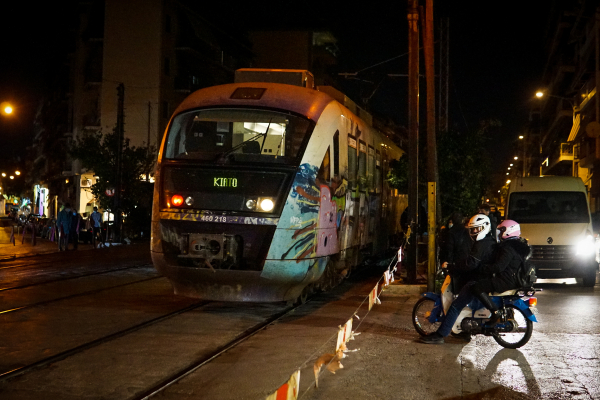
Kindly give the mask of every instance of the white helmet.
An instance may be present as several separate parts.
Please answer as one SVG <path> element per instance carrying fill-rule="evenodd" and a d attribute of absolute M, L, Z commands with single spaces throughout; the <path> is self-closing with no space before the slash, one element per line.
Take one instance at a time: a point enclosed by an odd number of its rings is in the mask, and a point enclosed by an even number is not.
<path fill-rule="evenodd" d="M 491 225 L 489 217 L 483 214 L 477 214 L 471 218 L 467 225 L 466 225 L 473 240 L 477 241 L 481 240 L 489 233 L 491 229 Z"/>

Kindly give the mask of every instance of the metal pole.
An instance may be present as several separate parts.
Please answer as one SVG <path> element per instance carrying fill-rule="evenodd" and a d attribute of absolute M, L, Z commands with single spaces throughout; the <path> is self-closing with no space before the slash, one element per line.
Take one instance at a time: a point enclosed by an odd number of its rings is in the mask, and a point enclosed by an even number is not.
<path fill-rule="evenodd" d="M 412 283 L 416 281 L 418 258 L 417 227 L 419 209 L 418 192 L 418 165 L 419 157 L 418 153 L 419 141 L 419 58 L 418 0 L 408 0 L 408 14 L 407 12 L 408 26 L 409 63 L 408 70 L 408 106 L 409 170 L 408 216 L 410 229 L 409 244 L 407 250 L 407 280 Z"/>

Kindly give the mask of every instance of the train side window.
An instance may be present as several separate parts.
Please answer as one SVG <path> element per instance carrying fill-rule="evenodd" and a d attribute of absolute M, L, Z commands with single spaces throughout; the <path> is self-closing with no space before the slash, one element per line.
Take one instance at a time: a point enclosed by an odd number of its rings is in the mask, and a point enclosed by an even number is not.
<path fill-rule="evenodd" d="M 330 151 L 329 147 L 328 147 L 325 155 L 322 161 L 320 168 L 318 172 L 317 177 L 322 183 L 329 183 L 330 181 Z"/>
<path fill-rule="evenodd" d="M 367 150 L 366 143 L 362 141 L 359 141 L 359 145 L 358 176 L 358 182 L 360 191 L 365 191 L 367 186 L 367 181 L 366 172 L 367 166 Z"/>
<path fill-rule="evenodd" d="M 375 189 L 376 193 L 381 193 L 382 183 L 381 162 L 381 154 L 379 150 L 376 150 L 375 165 Z"/>
<path fill-rule="evenodd" d="M 354 189 L 356 185 L 357 164 L 357 142 L 355 138 L 349 135 L 348 138 L 348 185 L 350 190 Z"/>
<path fill-rule="evenodd" d="M 333 163 L 334 173 L 333 171 L 334 176 L 339 176 L 339 130 L 336 130 L 336 133 L 334 134 L 333 143 Z"/>
<path fill-rule="evenodd" d="M 371 146 L 369 144 L 368 149 L 368 153 L 367 184 L 370 191 L 374 191 L 374 173 L 376 168 L 375 167 L 375 149 Z"/>

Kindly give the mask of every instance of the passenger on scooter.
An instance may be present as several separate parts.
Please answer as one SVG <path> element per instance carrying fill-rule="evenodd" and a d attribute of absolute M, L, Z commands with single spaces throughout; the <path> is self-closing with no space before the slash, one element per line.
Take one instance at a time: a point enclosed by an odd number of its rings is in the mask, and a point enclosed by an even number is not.
<path fill-rule="evenodd" d="M 484 263 L 490 263 L 493 261 L 494 251 L 496 244 L 492 237 L 488 235 L 491 229 L 491 225 L 488 217 L 482 214 L 478 214 L 471 218 L 467 226 L 471 237 L 475 242 L 471 250 L 469 257 L 463 262 L 450 267 L 450 273 L 453 275 L 460 273 L 463 280 L 468 278 L 468 283 L 463 286 L 458 296 L 452 303 L 447 312 L 444 320 L 435 333 L 419 339 L 425 343 L 439 344 L 444 343 L 444 338 L 450 334 L 453 326 L 462 309 L 473 300 L 474 295 L 471 289 L 478 279 L 482 277 L 480 274 L 480 266 Z"/>

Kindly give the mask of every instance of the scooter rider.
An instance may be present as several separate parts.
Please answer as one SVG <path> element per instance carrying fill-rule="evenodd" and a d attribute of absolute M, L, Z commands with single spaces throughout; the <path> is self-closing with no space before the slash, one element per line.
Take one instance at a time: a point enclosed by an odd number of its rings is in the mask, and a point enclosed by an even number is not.
<path fill-rule="evenodd" d="M 498 227 L 501 242 L 498 246 L 497 255 L 494 262 L 490 264 L 485 264 L 481 266 L 481 272 L 485 275 L 492 276 L 492 278 L 480 280 L 473 285 L 472 292 L 492 314 L 491 318 L 486 325 L 491 326 L 495 324 L 501 316 L 495 303 L 492 302 L 488 295 L 491 292 L 502 292 L 520 287 L 518 281 L 516 274 L 520 265 L 529 257 L 531 250 L 526 240 L 520 237 L 520 225 L 516 222 L 512 220 L 504 220 Z"/>
<path fill-rule="evenodd" d="M 478 214 L 473 216 L 467 225 L 471 237 L 475 242 L 471 250 L 471 253 L 465 262 L 452 266 L 450 270 L 453 273 L 460 272 L 463 280 L 468 273 L 469 282 L 463 286 L 457 298 L 453 301 L 446 314 L 446 316 L 439 328 L 433 334 L 420 338 L 420 341 L 425 343 L 438 344 L 444 343 L 444 338 L 450 334 L 453 326 L 461 311 L 465 306 L 473 300 L 474 296 L 472 289 L 478 278 L 481 278 L 480 271 L 480 266 L 484 263 L 489 263 L 493 261 L 493 257 L 496 246 L 494 239 L 488 234 L 491 229 L 490 219 L 485 214 Z"/>

